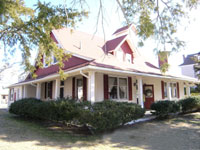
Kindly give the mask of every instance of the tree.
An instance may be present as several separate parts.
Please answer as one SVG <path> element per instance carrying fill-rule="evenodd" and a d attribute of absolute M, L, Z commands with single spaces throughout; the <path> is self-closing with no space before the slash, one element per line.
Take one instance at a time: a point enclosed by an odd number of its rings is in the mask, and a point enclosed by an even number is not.
<path fill-rule="evenodd" d="M 48 65 L 52 60 L 51 55 L 53 54 L 58 61 L 59 71 L 62 77 L 64 77 L 62 67 L 64 66 L 63 61 L 69 59 L 70 55 L 65 53 L 63 49 L 57 46 L 55 42 L 51 39 L 50 34 L 53 29 L 57 29 L 61 28 L 65 26 L 72 27 L 76 24 L 77 21 L 81 21 L 82 17 L 87 16 L 87 12 L 85 11 L 78 12 L 80 11 L 71 8 L 67 9 L 61 5 L 57 6 L 54 6 L 49 3 L 41 3 L 39 0 L 36 5 L 36 9 L 34 10 L 25 6 L 23 0 L 1 0 L 0 3 L 1 4 L 0 11 L 1 15 L 0 20 L 1 18 L 0 31 L 0 40 L 3 41 L 4 47 L 8 46 L 11 47 L 18 45 L 19 49 L 22 51 L 23 63 L 26 67 L 26 70 L 33 73 L 33 77 L 37 77 L 34 73 L 36 67 L 43 67 L 41 60 L 45 54 L 45 61 Z M 39 49 L 38 56 L 36 60 L 36 66 L 30 64 L 30 59 L 31 55 L 30 51 L 35 49 Z"/>
<path fill-rule="evenodd" d="M 53 6 L 49 3 L 45 3 L 37 2 L 35 10 L 26 7 L 23 0 L 0 0 L 0 18 L 1 22 L 0 27 L 0 41 L 12 48 L 15 45 L 19 45 L 23 55 L 24 63 L 28 71 L 34 72 L 36 66 L 32 66 L 29 61 L 30 55 L 30 50 L 37 48 L 39 48 L 39 53 L 37 59 L 37 66 L 42 68 L 42 62 L 40 61 L 43 55 L 46 55 L 45 60 L 49 63 L 52 61 L 50 56 L 52 52 L 58 61 L 61 76 L 63 77 L 63 60 L 67 60 L 70 56 L 65 54 L 63 49 L 59 48 L 52 40 L 49 35 L 52 29 L 57 29 L 66 26 L 74 26 L 77 21 L 81 21 L 82 17 L 87 16 L 87 13 L 84 9 L 84 4 L 87 4 L 87 0 L 71 0 L 74 5 L 79 3 L 79 10 L 81 7 L 81 12 L 75 9 L 69 8 L 68 9 L 62 6 Z M 187 10 L 189 10 L 197 7 L 200 1 L 196 0 L 184 0 L 180 1 L 176 0 L 172 1 L 173 0 L 113 0 L 119 7 L 125 18 L 125 24 L 129 25 L 133 22 L 136 26 L 140 40 L 139 46 L 143 46 L 146 39 L 153 38 L 157 42 L 157 46 L 154 50 L 158 52 L 169 50 L 169 47 L 173 51 L 178 51 L 186 44 L 176 36 L 178 25 L 183 17 L 187 17 Z M 104 16 L 103 9 L 104 4 L 103 0 L 99 0 L 99 9 L 98 13 L 97 24 L 100 17 L 102 18 L 102 25 Z M 167 70 L 165 66 L 163 70 Z"/>

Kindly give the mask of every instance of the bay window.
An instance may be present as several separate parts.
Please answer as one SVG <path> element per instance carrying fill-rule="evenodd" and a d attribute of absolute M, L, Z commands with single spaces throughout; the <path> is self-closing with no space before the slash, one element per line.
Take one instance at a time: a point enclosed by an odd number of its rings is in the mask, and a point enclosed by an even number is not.
<path fill-rule="evenodd" d="M 128 90 L 127 83 L 127 78 L 110 77 L 109 77 L 109 99 L 120 99 L 122 100 L 127 99 L 127 88 Z"/>

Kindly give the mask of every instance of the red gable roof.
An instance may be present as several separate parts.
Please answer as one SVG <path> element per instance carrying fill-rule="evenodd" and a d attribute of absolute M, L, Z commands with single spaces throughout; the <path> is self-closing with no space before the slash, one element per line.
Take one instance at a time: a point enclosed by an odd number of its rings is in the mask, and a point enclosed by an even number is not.
<path fill-rule="evenodd" d="M 113 35 L 126 30 L 130 27 L 130 25 L 126 25 L 128 26 L 125 26 L 116 30 L 113 34 Z"/>
<path fill-rule="evenodd" d="M 124 36 L 121 36 L 117 38 L 107 41 L 102 48 L 103 50 L 108 52 L 116 49 L 117 46 L 124 40 L 127 35 L 122 35 Z"/>

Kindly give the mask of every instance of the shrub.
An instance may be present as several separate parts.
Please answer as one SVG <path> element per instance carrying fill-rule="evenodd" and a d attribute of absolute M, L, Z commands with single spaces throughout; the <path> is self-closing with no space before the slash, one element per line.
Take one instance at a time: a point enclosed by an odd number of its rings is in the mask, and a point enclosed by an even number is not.
<path fill-rule="evenodd" d="M 168 117 L 170 113 L 173 113 L 180 112 L 180 107 L 179 103 L 177 103 L 174 101 L 170 101 L 166 100 L 168 101 L 159 101 L 155 102 L 151 105 L 151 109 L 155 111 L 155 112 L 152 113 L 155 114 L 157 116 L 159 117 L 157 118 L 163 119 Z"/>
<path fill-rule="evenodd" d="M 11 104 L 9 111 L 14 114 L 26 117 L 37 119 L 56 121 L 60 121 L 70 123 L 75 123 L 79 125 L 88 125 L 92 127 L 97 132 L 114 129 L 130 121 L 134 120 L 143 116 L 145 112 L 139 105 L 130 103 L 109 101 L 106 101 L 95 103 L 92 106 L 90 102 L 77 102 L 73 100 L 65 99 L 59 99 L 55 101 L 43 101 L 30 98 L 32 99 L 23 99 L 15 102 Z"/>
<path fill-rule="evenodd" d="M 200 109 L 200 97 L 190 97 L 186 98 L 182 100 L 179 101 L 179 103 L 181 106 L 182 112 L 184 113 Z"/>
<path fill-rule="evenodd" d="M 117 102 L 106 100 L 106 101 L 95 103 L 91 108 L 86 110 L 82 110 L 79 120 L 81 123 L 82 124 L 86 124 L 92 127 L 97 132 L 98 132 L 115 129 L 116 128 L 130 121 L 134 120 L 138 118 L 143 117 L 145 110 L 140 107 L 139 105 L 131 103 L 121 102 Z"/>

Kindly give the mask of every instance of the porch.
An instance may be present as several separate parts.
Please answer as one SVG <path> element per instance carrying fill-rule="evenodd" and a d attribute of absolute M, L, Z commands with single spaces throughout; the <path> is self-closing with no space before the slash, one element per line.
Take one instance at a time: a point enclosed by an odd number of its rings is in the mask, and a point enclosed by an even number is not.
<path fill-rule="evenodd" d="M 92 102 L 92 103 L 102 101 L 107 99 L 122 102 L 120 101 L 124 101 L 141 105 L 141 107 L 150 108 L 151 103 L 158 100 L 177 100 L 186 96 L 190 96 L 190 88 L 193 84 L 191 82 L 183 80 L 170 78 L 166 78 L 165 76 L 154 76 L 156 75 L 148 76 L 119 72 L 108 71 L 86 70 L 84 71 L 80 70 L 80 71 L 69 73 L 67 79 L 63 81 L 60 80 L 59 76 L 38 80 L 34 80 L 33 82 L 18 86 L 10 89 L 9 95 L 11 102 L 22 98 L 33 97 L 44 100 L 54 100 L 60 98 L 67 97 L 75 99 L 84 100 L 88 100 Z"/>

